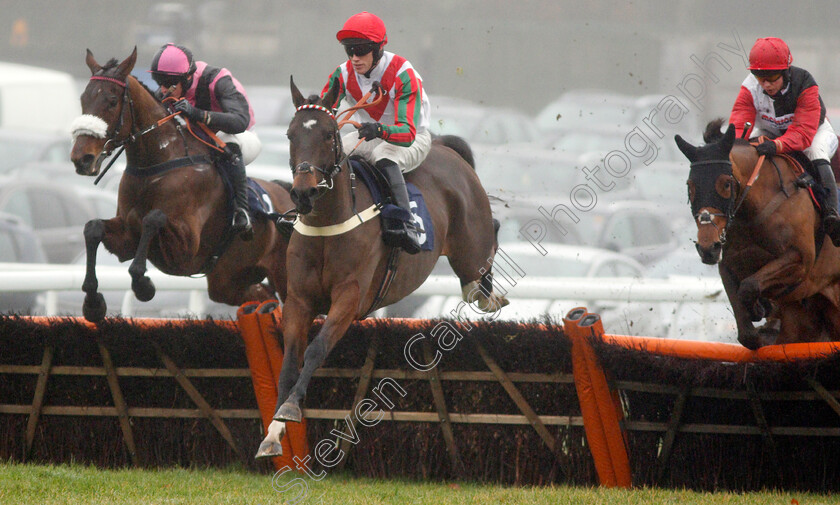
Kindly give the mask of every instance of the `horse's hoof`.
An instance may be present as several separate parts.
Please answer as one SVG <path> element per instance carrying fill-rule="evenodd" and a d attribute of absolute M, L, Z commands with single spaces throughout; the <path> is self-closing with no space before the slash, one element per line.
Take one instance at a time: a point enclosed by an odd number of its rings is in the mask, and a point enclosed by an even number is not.
<path fill-rule="evenodd" d="M 258 459 L 270 457 L 281 456 L 283 453 L 281 444 L 276 442 L 262 441 L 257 452 L 255 455 L 255 459 Z"/>
<path fill-rule="evenodd" d="M 83 315 L 86 320 L 93 323 L 99 323 L 104 319 L 107 311 L 107 306 L 103 295 L 98 292 L 86 294 L 83 304 Z"/>
<path fill-rule="evenodd" d="M 132 291 L 134 292 L 137 299 L 142 302 L 148 302 L 155 296 L 156 290 L 154 284 L 149 277 L 145 276 L 132 282 Z"/>
<path fill-rule="evenodd" d="M 277 421 L 284 421 L 301 422 L 302 418 L 302 411 L 295 403 L 285 402 L 277 411 L 272 418 Z"/>
<path fill-rule="evenodd" d="M 752 332 L 738 335 L 738 340 L 741 345 L 750 350 L 756 351 L 762 344 L 761 339 L 756 331 Z"/>

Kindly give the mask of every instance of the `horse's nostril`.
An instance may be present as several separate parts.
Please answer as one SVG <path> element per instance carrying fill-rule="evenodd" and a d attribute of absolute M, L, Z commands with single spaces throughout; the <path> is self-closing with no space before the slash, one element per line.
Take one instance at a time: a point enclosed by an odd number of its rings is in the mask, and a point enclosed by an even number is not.
<path fill-rule="evenodd" d="M 86 166 L 90 165 L 94 162 L 95 156 L 91 154 L 86 154 L 81 158 L 80 162 Z"/>
<path fill-rule="evenodd" d="M 307 195 L 311 198 L 315 196 L 316 196 L 318 189 L 314 187 L 308 188 Z"/>

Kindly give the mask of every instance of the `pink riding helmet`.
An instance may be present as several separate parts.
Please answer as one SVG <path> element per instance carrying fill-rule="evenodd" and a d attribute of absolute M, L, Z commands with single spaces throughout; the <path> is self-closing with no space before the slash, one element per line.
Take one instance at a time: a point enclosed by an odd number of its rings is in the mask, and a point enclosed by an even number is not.
<path fill-rule="evenodd" d="M 182 46 L 171 43 L 168 43 L 161 47 L 154 58 L 149 73 L 179 76 L 189 75 L 196 71 L 196 65 L 190 50 Z"/>

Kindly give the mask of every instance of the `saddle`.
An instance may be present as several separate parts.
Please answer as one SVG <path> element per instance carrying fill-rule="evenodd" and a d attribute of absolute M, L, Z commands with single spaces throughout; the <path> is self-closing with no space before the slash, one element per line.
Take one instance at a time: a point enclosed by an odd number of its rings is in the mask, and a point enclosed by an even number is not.
<path fill-rule="evenodd" d="M 421 242 L 421 250 L 432 250 L 434 246 L 434 235 L 432 221 L 421 192 L 413 183 L 406 182 L 407 189 L 412 209 L 411 213 L 391 203 L 392 197 L 389 184 L 383 175 L 363 158 L 355 156 L 351 156 L 349 161 L 351 170 L 366 186 L 369 190 L 372 198 L 380 210 L 382 230 L 383 235 L 401 229 L 402 223 L 413 222 L 420 234 Z"/>

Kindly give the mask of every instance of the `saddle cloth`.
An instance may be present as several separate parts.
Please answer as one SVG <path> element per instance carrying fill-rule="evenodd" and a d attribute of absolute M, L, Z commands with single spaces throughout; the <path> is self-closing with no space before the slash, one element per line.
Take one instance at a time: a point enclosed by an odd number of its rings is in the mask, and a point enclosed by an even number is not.
<path fill-rule="evenodd" d="M 409 197 L 410 213 L 390 203 L 383 203 L 390 191 L 382 176 L 377 174 L 373 168 L 365 161 L 359 158 L 350 158 L 351 168 L 368 188 L 375 203 L 380 205 L 381 209 L 383 232 L 389 230 L 388 226 L 394 226 L 395 222 L 405 222 L 411 219 L 419 231 L 421 250 L 428 251 L 434 249 L 434 231 L 431 217 L 421 191 L 413 183 L 406 182 Z"/>

